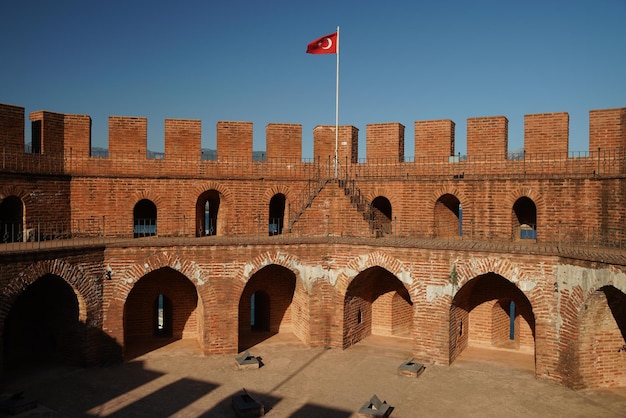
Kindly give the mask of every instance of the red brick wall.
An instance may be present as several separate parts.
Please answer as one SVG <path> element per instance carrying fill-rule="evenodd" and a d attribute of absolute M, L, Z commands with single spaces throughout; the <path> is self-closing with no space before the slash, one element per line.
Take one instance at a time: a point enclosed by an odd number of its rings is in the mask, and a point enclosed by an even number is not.
<path fill-rule="evenodd" d="M 136 161 L 136 164 L 147 159 L 147 118 L 135 117 L 111 116 L 109 119 L 109 158 L 114 159 L 123 159 L 129 161 Z"/>
<path fill-rule="evenodd" d="M 5 104 L 0 103 L 0 145 L 8 151 L 15 152 L 17 151 L 22 152 L 24 148 L 25 109 L 22 107 Z"/>
<path fill-rule="evenodd" d="M 419 161 L 424 158 L 436 160 L 447 161 L 449 156 L 455 155 L 455 124 L 452 120 L 446 119 L 444 120 L 417 121 L 414 124 L 414 145 L 415 149 L 414 151 L 415 161 Z"/>
<path fill-rule="evenodd" d="M 592 110 L 589 114 L 589 152 L 595 152 L 599 149 L 606 150 L 612 150 L 616 148 L 626 148 L 626 108 L 618 108 L 615 109 Z"/>
<path fill-rule="evenodd" d="M 165 158 L 168 160 L 181 160 L 190 162 L 199 162 L 201 157 L 201 120 L 165 119 L 165 132 L 164 136 L 165 150 Z"/>
<path fill-rule="evenodd" d="M 332 164 L 335 156 L 335 150 L 337 147 L 337 154 L 340 165 L 345 166 L 346 162 L 351 163 L 356 163 L 358 159 L 358 128 L 351 126 L 339 126 L 339 133 L 337 139 L 335 133 L 335 126 L 321 125 L 316 127 L 313 132 L 314 140 L 314 156 L 315 160 L 319 159 L 322 163 L 329 162 Z"/>
<path fill-rule="evenodd" d="M 63 114 L 46 111 L 37 111 L 30 114 L 30 121 L 36 123 L 41 123 L 41 148 L 40 153 L 55 156 L 63 155 L 64 147 L 64 116 Z"/>
<path fill-rule="evenodd" d="M 492 156 L 497 159 L 506 159 L 508 151 L 508 119 L 503 116 L 495 116 L 491 117 L 477 117 L 467 119 L 467 155 L 479 158 L 488 155 Z"/>
<path fill-rule="evenodd" d="M 531 157 L 536 154 L 551 154 L 565 158 L 568 152 L 569 130 L 569 115 L 563 112 L 561 113 L 547 113 L 530 115 L 526 115 L 524 119 L 524 148 L 527 157 Z"/>
<path fill-rule="evenodd" d="M 217 140 L 216 138 L 218 160 L 223 162 L 230 161 L 238 161 L 240 162 L 252 160 L 253 126 L 252 122 L 222 121 L 217 122 Z"/>
<path fill-rule="evenodd" d="M 266 150 L 268 161 L 275 159 L 292 161 L 290 160 L 302 161 L 302 125 L 298 124 L 289 124 L 271 123 L 266 126 Z"/>
<path fill-rule="evenodd" d="M 377 124 L 368 124 L 366 127 L 366 157 L 368 162 L 373 162 L 378 161 L 385 162 L 404 162 L 404 138 L 405 126 L 399 123 L 381 123 Z"/>
<path fill-rule="evenodd" d="M 91 156 L 91 118 L 86 115 L 66 115 L 64 117 L 64 149 L 65 155 L 69 160 L 66 164 L 67 170 L 72 171 L 71 162 L 75 159 L 85 159 Z"/>

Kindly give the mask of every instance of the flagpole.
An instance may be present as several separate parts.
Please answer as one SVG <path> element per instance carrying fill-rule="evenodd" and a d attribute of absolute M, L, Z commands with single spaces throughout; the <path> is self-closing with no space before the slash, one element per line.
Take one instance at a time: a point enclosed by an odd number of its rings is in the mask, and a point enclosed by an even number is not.
<path fill-rule="evenodd" d="M 335 125 L 335 149 L 334 176 L 336 180 L 338 176 L 338 147 L 339 125 L 339 63 L 339 51 L 340 47 L 339 38 L 339 26 L 337 26 L 336 51 L 336 105 L 335 118 L 336 116 Z"/>

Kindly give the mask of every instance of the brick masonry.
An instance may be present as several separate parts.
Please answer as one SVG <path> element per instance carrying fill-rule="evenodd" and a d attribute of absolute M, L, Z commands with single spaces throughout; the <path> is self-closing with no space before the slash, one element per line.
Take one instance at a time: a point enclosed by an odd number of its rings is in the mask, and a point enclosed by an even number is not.
<path fill-rule="evenodd" d="M 491 150 L 490 165 L 473 177 L 455 168 L 478 169 L 447 158 L 454 155 L 454 122 L 445 120 L 416 122 L 416 156 L 442 158 L 437 177 L 420 165 L 357 164 L 358 129 L 340 126 L 339 159 L 351 183 L 318 180 L 332 177 L 332 166 L 301 162 L 301 125 L 268 124 L 267 163 L 252 162 L 252 125 L 246 121 L 218 123 L 218 161 L 200 161 L 200 121 L 169 119 L 165 122 L 166 159 L 153 161 L 146 157 L 146 118 L 110 117 L 109 158 L 90 158 L 89 117 L 40 111 L 29 116 L 39 127 L 40 152 L 23 154 L 23 108 L 0 104 L 0 143 L 23 167 L 5 159 L 0 175 L 0 217 L 17 219 L 24 229 L 43 231 L 53 244 L 61 232 L 104 234 L 108 238 L 133 236 L 134 205 L 145 199 L 155 204 L 160 238 L 131 239 L 67 248 L 42 245 L 36 251 L 0 249 L 0 331 L 4 339 L 3 363 L 29 360 L 19 354 L 21 347 L 32 357 L 53 353 L 63 361 L 82 364 L 122 358 L 143 343 L 158 344 L 170 338 L 193 338 L 205 354 L 236 354 L 256 335 L 251 322 L 251 296 L 255 293 L 257 327 L 268 333 L 292 332 L 307 346 L 344 349 L 371 334 L 411 338 L 416 360 L 450 365 L 469 344 L 535 353 L 535 375 L 576 388 L 626 386 L 626 279 L 624 265 L 589 256 L 559 256 L 522 246 L 512 250 L 448 246 L 436 239 L 483 234 L 487 224 L 491 239 L 512 239 L 527 220 L 515 207 L 521 202 L 533 202 L 538 243 L 573 227 L 623 232 L 626 189 L 622 170 L 611 176 L 597 176 L 610 163 L 591 154 L 585 161 L 559 160 L 557 175 L 503 176 L 499 170 L 521 163 L 507 160 L 507 119 L 501 116 L 468 120 L 468 148 L 482 165 L 479 154 Z M 567 113 L 531 115 L 526 118 L 528 147 L 536 153 L 560 153 L 567 150 Z M 590 111 L 590 143 L 617 153 L 626 143 L 624 109 Z M 404 126 L 394 123 L 367 126 L 368 159 L 403 164 Z M 347 185 L 354 184 L 366 203 L 382 197 L 390 203 L 390 217 L 385 225 L 399 237 L 428 238 L 416 246 L 414 241 L 371 240 L 367 223 Z M 46 339 L 58 348 L 44 353 L 34 349 L 41 341 L 24 337 L 18 330 L 28 325 L 29 307 L 47 293 L 69 309 L 52 308 Z M 286 196 L 285 221 L 296 219 L 284 235 L 296 239 L 267 241 L 270 199 L 278 193 Z M 319 126 L 314 131 L 315 155 L 322 162 L 334 156 L 335 127 Z M 203 222 L 205 199 L 220 203 L 215 237 L 195 237 Z M 167 336 L 155 331 L 158 295 L 163 295 Z M 586 170 L 584 175 L 572 175 L 571 163 Z M 516 304 L 511 338 L 510 304 Z"/>

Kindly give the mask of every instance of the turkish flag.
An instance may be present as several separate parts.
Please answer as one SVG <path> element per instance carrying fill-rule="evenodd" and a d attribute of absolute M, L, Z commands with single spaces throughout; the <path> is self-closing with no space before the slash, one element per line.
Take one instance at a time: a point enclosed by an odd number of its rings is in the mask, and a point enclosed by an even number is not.
<path fill-rule="evenodd" d="M 312 54 L 335 54 L 337 51 L 337 32 L 324 36 L 308 44 L 306 52 Z"/>

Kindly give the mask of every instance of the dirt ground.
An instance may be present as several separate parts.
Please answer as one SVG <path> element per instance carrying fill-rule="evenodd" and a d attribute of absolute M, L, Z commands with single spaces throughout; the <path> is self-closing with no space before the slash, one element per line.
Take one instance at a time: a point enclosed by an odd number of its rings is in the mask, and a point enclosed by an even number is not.
<path fill-rule="evenodd" d="M 251 348 L 249 354 L 260 359 L 263 366 L 257 369 L 239 370 L 234 356 L 201 356 L 193 341 L 179 341 L 119 365 L 83 369 L 60 367 L 21 375 L 3 383 L 2 392 L 8 394 L 24 391 L 24 397 L 38 401 L 38 408 L 16 415 L 21 417 L 237 417 L 232 405 L 232 398 L 243 393 L 244 388 L 250 396 L 264 405 L 267 417 L 311 417 L 350 418 L 375 394 L 393 408 L 392 417 L 626 417 L 626 388 L 598 391 L 573 391 L 558 385 L 533 378 L 533 354 L 469 347 L 451 367 L 426 364 L 424 372 L 417 378 L 397 375 L 397 367 L 410 358 L 410 340 L 372 336 L 347 350 L 307 349 L 292 334 L 278 334 Z"/>

